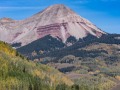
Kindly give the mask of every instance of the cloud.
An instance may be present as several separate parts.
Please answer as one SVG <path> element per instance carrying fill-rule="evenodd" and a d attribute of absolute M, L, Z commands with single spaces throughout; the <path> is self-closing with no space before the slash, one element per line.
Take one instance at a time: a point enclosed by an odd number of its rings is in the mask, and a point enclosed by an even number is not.
<path fill-rule="evenodd" d="M 9 6 L 11 7 L 0 7 L 0 10 L 26 10 L 37 9 L 41 9 L 45 8 L 45 6 L 37 7 L 21 7 L 23 6 L 19 7 L 15 7 Z"/>
<path fill-rule="evenodd" d="M 73 2 L 77 4 L 82 4 L 90 2 L 89 0 L 77 0 Z"/>

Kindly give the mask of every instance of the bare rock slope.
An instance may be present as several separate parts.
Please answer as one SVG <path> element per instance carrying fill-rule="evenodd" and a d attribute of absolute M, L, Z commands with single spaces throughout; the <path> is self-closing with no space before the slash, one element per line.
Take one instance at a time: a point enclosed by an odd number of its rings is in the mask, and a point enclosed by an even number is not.
<path fill-rule="evenodd" d="M 105 34 L 106 33 L 102 31 L 89 21 L 76 14 L 76 13 L 67 7 L 63 5 L 59 4 L 58 5 L 54 5 L 49 7 L 42 11 L 24 20 L 19 21 L 15 21 L 11 19 L 7 19 L 7 18 L 0 19 L 0 40 L 5 41 L 9 43 L 16 43 L 21 42 L 22 44 L 22 46 L 27 45 L 27 44 L 32 42 L 33 41 L 43 37 L 47 35 L 51 35 L 51 36 L 59 38 L 64 42 L 66 42 L 67 38 L 71 36 L 73 36 L 77 39 L 85 37 L 89 34 L 93 35 L 97 37 L 99 37 L 103 34 Z"/>

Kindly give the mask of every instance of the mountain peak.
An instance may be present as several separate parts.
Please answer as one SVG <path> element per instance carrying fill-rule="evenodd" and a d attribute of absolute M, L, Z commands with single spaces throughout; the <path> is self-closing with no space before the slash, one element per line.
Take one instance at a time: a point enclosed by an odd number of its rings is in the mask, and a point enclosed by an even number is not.
<path fill-rule="evenodd" d="M 49 6 L 52 7 L 57 7 L 61 8 L 62 7 L 67 7 L 63 4 L 56 4 Z"/>
<path fill-rule="evenodd" d="M 4 17 L 0 19 L 0 22 L 10 22 L 15 21 L 13 19 L 5 17 Z"/>
<path fill-rule="evenodd" d="M 52 11 L 59 15 L 59 14 L 62 15 L 74 14 L 74 13 L 71 9 L 66 6 L 62 4 L 57 4 L 53 5 L 49 7 L 48 6 L 48 11 L 49 9 L 52 13 Z"/>
<path fill-rule="evenodd" d="M 64 10 L 68 10 L 73 11 L 69 9 L 71 8 L 69 8 L 63 4 L 54 4 L 56 5 L 52 5 L 47 8 L 51 9 L 55 9 Z"/>
<path fill-rule="evenodd" d="M 71 36 L 74 36 L 78 41 L 81 38 L 83 38 L 89 35 L 92 35 L 96 37 L 101 37 L 102 34 L 106 34 L 89 21 L 86 19 L 78 15 L 72 10 L 66 6 L 62 4 L 57 4 L 55 5 L 49 6 L 49 7 L 38 13 L 29 18 L 26 19 L 19 22 L 15 22 L 15 24 L 13 23 L 6 27 L 4 26 L 0 26 L 0 33 L 3 33 L 0 36 L 0 40 L 8 41 L 13 43 L 20 42 L 22 46 L 26 45 L 34 41 L 46 36 L 46 35 L 50 35 L 55 38 L 59 38 L 65 43 L 67 39 Z M 11 38 L 4 38 L 4 36 L 7 36 Z M 7 31 L 5 30 L 9 30 L 9 32 Z M 12 36 L 11 34 L 12 31 Z M 3 29 L 4 27 L 4 31 Z"/>
<path fill-rule="evenodd" d="M 56 19 L 60 18 L 58 19 L 65 17 L 69 16 L 67 15 L 71 15 L 75 14 L 71 9 L 66 6 L 62 4 L 54 4 L 56 5 L 52 5 L 48 7 L 41 12 L 38 13 L 31 18 L 36 18 L 37 20 L 36 16 L 37 17 L 41 19 L 44 19 L 48 20 L 52 19 Z M 48 18 L 48 16 L 49 16 L 49 17 Z M 41 18 L 41 17 L 42 17 L 43 18 Z M 44 21 L 45 21 L 46 20 L 44 20 Z"/>

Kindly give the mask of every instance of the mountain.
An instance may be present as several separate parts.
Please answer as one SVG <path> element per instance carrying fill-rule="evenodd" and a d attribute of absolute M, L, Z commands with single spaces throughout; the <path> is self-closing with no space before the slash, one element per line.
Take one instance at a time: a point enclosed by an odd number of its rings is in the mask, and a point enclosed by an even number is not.
<path fill-rule="evenodd" d="M 17 51 L 13 49 L 6 43 L 0 42 L 0 67 L 1 65 L 0 72 L 0 84 L 0 88 L 9 88 L 12 90 L 16 88 L 24 90 L 23 87 L 26 90 L 109 90 L 113 87 L 120 82 L 120 34 L 108 34 L 98 28 L 93 24 L 89 21 L 83 18 L 67 7 L 61 4 L 59 5 L 55 5 L 51 6 L 40 12 L 24 20 L 19 21 L 13 20 L 9 18 L 4 18 L 0 19 L 0 39 L 6 42 L 11 43 L 13 47 L 17 47 Z M 65 76 L 66 74 L 70 79 Z M 72 85 L 74 81 L 75 85 Z M 24 57 L 26 55 L 27 59 Z"/>
<path fill-rule="evenodd" d="M 101 36 L 106 33 L 102 31 L 89 21 L 78 15 L 73 11 L 67 7 L 63 5 L 59 4 L 58 5 L 54 5 L 49 7 L 42 11 L 24 20 L 18 21 L 4 18 L 5 19 L 0 20 L 0 40 L 10 43 L 14 44 L 17 43 L 21 43 L 22 46 L 26 45 L 36 40 L 46 36 L 47 35 L 51 35 L 52 37 L 60 39 L 64 44 L 70 36 L 74 36 L 77 40 L 80 38 L 86 37 L 88 35 L 92 35 L 96 37 L 101 37 Z M 8 37 L 3 37 L 6 36 Z"/>
<path fill-rule="evenodd" d="M 69 79 L 63 74 L 51 67 L 34 62 L 28 60 L 20 54 L 15 50 L 11 48 L 11 46 L 6 43 L 0 41 L 0 89 L 5 90 L 37 90 L 56 90 L 57 85 L 65 84 L 69 86 L 73 85 L 73 82 Z"/>

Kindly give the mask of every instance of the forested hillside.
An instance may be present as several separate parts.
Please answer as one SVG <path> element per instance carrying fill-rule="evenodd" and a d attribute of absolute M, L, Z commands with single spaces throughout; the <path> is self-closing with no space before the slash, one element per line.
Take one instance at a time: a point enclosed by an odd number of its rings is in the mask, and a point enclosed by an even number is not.
<path fill-rule="evenodd" d="M 3 42 L 0 42 L 0 79 L 0 90 L 2 89 L 3 90 L 107 90 L 112 87 L 115 83 L 116 82 L 112 81 L 112 77 L 111 79 L 107 77 L 106 78 L 102 76 L 91 77 L 92 76 L 85 77 L 81 76 L 81 78 L 77 79 L 74 80 L 76 84 L 77 85 L 73 85 L 73 82 L 65 76 L 65 75 L 50 67 L 42 64 L 31 61 L 30 61 L 24 57 L 15 50 L 13 49 L 7 44 Z M 94 85 L 92 84 L 91 86 L 90 82 L 94 83 Z M 81 69 L 80 72 L 82 71 Z M 95 82 L 97 81 L 98 83 Z"/>
<path fill-rule="evenodd" d="M 65 84 L 69 86 L 73 84 L 73 82 L 64 75 L 56 70 L 48 66 L 39 64 L 28 60 L 21 55 L 13 49 L 7 44 L 3 42 L 0 42 L 0 90 L 2 89 L 3 90 L 55 90 L 57 85 L 60 84 Z"/>
<path fill-rule="evenodd" d="M 120 72 L 120 35 L 118 34 L 106 34 L 108 35 L 104 35 L 100 38 L 97 38 L 93 36 L 89 35 L 89 36 L 79 40 L 79 41 L 72 45 L 68 47 L 62 48 L 58 50 L 51 51 L 43 53 L 38 53 L 40 52 L 36 51 L 36 55 L 30 56 L 28 55 L 29 58 L 33 60 L 41 63 L 46 64 L 55 68 L 64 73 L 69 77 L 74 80 L 77 85 L 79 85 L 79 89 L 81 87 L 84 88 L 83 90 L 108 90 L 117 83 L 118 80 L 119 82 Z M 20 48 L 18 49 L 24 50 L 26 49 Z M 31 44 L 32 46 L 32 43 Z M 26 52 L 27 54 L 27 51 Z M 35 55 L 35 52 L 34 53 Z M 83 89 L 80 89 L 81 90 Z"/>

